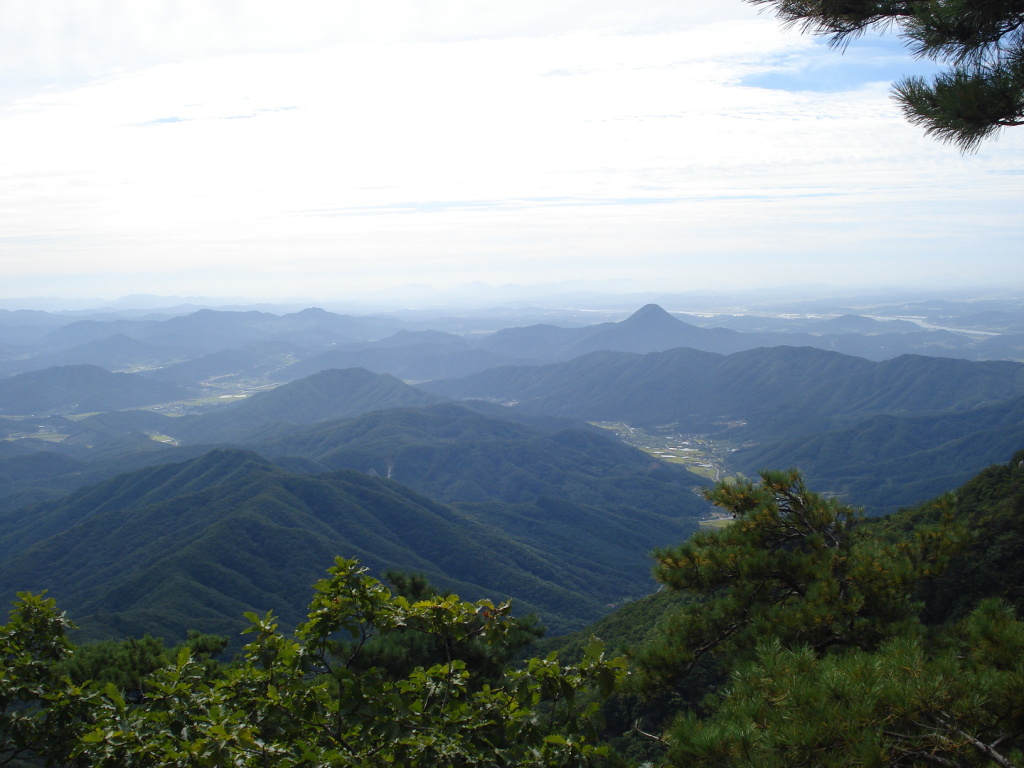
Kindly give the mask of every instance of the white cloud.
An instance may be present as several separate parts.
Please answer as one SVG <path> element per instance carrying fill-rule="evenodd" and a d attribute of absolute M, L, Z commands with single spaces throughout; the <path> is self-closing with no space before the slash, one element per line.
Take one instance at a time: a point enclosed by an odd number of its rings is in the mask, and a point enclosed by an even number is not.
<path fill-rule="evenodd" d="M 560 279 L 582 273 L 612 279 L 624 269 L 674 279 L 789 280 L 793 274 L 849 280 L 851 274 L 921 271 L 929 259 L 955 270 L 966 243 L 981 242 L 994 254 L 1019 241 L 1021 192 L 1013 177 L 992 173 L 1024 166 L 1023 138 L 1011 133 L 967 159 L 927 140 L 900 119 L 881 83 L 860 84 L 834 93 L 742 86 L 757 74 L 819 60 L 821 47 L 736 3 L 715 4 L 712 18 L 703 4 L 564 3 L 494 4 L 452 0 L 445 3 L 397 3 L 263 4 L 73 4 L 63 24 L 39 11 L 18 23 L 75 39 L 53 71 L 90 59 L 105 75 L 89 84 L 23 98 L 0 113 L 0 129 L 16 151 L 0 157 L 0 262 L 11 281 L 54 270 L 71 275 L 120 274 L 123 280 L 152 281 L 232 280 L 308 293 L 330 275 L 353 282 Z M 104 22 L 116 18 L 110 34 L 126 46 L 97 44 Z"/>

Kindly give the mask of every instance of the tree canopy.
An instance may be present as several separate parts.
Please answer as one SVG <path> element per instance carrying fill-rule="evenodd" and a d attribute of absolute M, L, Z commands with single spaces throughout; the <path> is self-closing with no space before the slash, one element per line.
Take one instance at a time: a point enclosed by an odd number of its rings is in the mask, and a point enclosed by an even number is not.
<path fill-rule="evenodd" d="M 318 584 L 306 618 L 291 634 L 280 631 L 274 616 L 249 614 L 251 641 L 232 664 L 214 661 L 226 639 L 194 633 L 172 653 L 150 637 L 77 648 L 65 635 L 69 624 L 52 599 L 22 592 L 0 634 L 0 765 L 121 766 L 536 766 L 621 766 L 773 768 L 792 766 L 903 768 L 1024 767 L 1024 623 L 1018 616 L 1017 543 L 1024 474 L 1023 452 L 1007 466 L 987 471 L 959 491 L 883 521 L 867 519 L 838 500 L 810 492 L 797 471 L 763 472 L 759 482 L 721 483 L 705 495 L 733 516 L 730 524 L 655 553 L 657 578 L 670 590 L 628 610 L 626 624 L 646 624 L 644 613 L 657 614 L 628 670 L 623 659 L 608 659 L 595 638 L 580 644 L 576 664 L 559 663 L 555 655 L 513 663 L 538 629 L 509 615 L 509 603 L 467 602 L 435 590 L 421 577 L 390 573 L 390 590 L 355 561 L 339 559 Z M 922 606 L 939 590 L 969 598 L 970 607 L 943 599 L 922 622 Z M 993 558 L 1002 578 L 965 569 L 965 562 Z M 942 572 L 964 569 L 962 584 Z M 599 734 L 600 708 L 609 727 Z M 615 642 L 607 623 L 601 633 Z"/>
<path fill-rule="evenodd" d="M 728 679 L 700 710 L 684 711 L 660 738 L 667 749 L 665 765 L 725 768 L 781 768 L 794 765 L 835 766 L 1001 766 L 1020 766 L 1024 729 L 1024 626 L 1009 605 L 998 599 L 984 600 L 963 622 L 932 631 L 918 620 L 917 583 L 932 578 L 962 546 L 969 532 L 950 515 L 953 497 L 935 501 L 932 518 L 895 537 L 888 528 L 863 520 L 854 509 L 808 491 L 798 472 L 762 472 L 761 482 L 718 486 L 706 495 L 734 516 L 731 526 L 701 533 L 682 545 L 656 553 L 658 580 L 692 596 L 637 658 L 636 678 L 649 690 L 671 684 L 703 658 L 716 655 Z"/>
<path fill-rule="evenodd" d="M 885 30 L 895 26 L 913 56 L 947 66 L 929 82 L 921 77 L 906 77 L 894 84 L 893 95 L 908 120 L 940 140 L 956 144 L 963 151 L 971 151 L 1003 127 L 1024 125 L 1024 2 L 1020 0 L 746 0 L 752 4 L 771 7 L 782 21 L 815 35 L 828 36 L 833 47 L 843 48 L 851 39 L 871 29 Z"/>
<path fill-rule="evenodd" d="M 593 643 L 579 663 L 564 667 L 551 655 L 508 670 L 494 664 L 521 643 L 522 628 L 509 614 L 509 603 L 463 602 L 456 596 L 426 592 L 419 601 L 392 592 L 355 561 L 339 559 L 318 584 L 307 618 L 293 633 L 281 633 L 273 616 L 249 614 L 252 639 L 240 660 L 232 665 L 210 665 L 186 643 L 173 660 L 144 676 L 140 696 L 130 697 L 112 680 L 77 682 L 64 671 L 77 650 L 66 638 L 67 621 L 51 599 L 22 592 L 0 634 L 0 766 L 25 757 L 61 766 L 180 766 L 184 768 L 242 766 L 588 766 L 606 751 L 593 744 L 591 718 L 598 704 L 585 691 L 608 692 L 624 672 L 624 661 L 604 659 L 600 643 Z M 395 634 L 425 637 L 427 650 L 420 666 L 379 664 L 363 658 L 364 651 L 381 658 L 379 642 Z"/>

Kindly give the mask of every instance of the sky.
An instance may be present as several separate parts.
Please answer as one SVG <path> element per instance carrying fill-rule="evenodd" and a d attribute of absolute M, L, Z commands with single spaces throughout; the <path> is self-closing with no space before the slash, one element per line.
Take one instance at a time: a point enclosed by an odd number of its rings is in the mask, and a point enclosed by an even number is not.
<path fill-rule="evenodd" d="M 626 290 L 713 290 L 823 284 L 837 286 L 1024 287 L 1024 128 L 1006 130 L 971 155 L 935 141 L 903 120 L 888 91 L 900 75 L 931 73 L 932 65 L 911 59 L 894 35 L 865 37 L 839 52 L 739 0 L 519 0 L 515 4 L 480 0 L 65 0 L 58 4 L 0 0 L 0 191 L 0 297 L 79 296 L 111 298 L 134 293 L 333 299 L 410 284 L 434 286 L 565 283 Z"/>

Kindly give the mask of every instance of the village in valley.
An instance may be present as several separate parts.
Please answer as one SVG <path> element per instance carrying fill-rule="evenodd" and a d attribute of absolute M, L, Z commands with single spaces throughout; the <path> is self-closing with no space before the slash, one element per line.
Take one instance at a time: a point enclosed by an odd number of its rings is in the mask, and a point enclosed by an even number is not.
<path fill-rule="evenodd" d="M 715 441 L 701 435 L 681 434 L 673 431 L 671 426 L 649 431 L 619 422 L 590 422 L 595 426 L 615 432 L 622 441 L 639 449 L 660 460 L 670 463 L 683 465 L 690 472 L 716 482 L 730 482 L 735 479 L 737 473 L 729 469 L 726 457 L 736 448 L 721 441 Z"/>
<path fill-rule="evenodd" d="M 730 483 L 743 476 L 729 467 L 727 457 L 736 449 L 731 444 L 696 434 L 685 434 L 675 431 L 671 425 L 653 429 L 649 431 L 620 422 L 590 422 L 595 426 L 615 432 L 622 441 L 647 453 L 660 461 L 681 465 L 694 474 L 712 481 Z M 702 525 L 721 525 L 731 520 L 730 516 L 717 512 L 710 512 L 710 520 L 702 521 Z"/>

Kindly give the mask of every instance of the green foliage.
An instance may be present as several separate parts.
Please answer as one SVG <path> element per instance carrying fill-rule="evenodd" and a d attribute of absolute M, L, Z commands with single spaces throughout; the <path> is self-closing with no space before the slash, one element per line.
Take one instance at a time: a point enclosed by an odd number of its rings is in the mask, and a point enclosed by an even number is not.
<path fill-rule="evenodd" d="M 710 652 L 740 658 L 753 649 L 760 638 L 777 637 L 784 645 L 807 644 L 819 653 L 838 648 L 872 649 L 885 639 L 913 631 L 918 606 L 910 595 L 918 579 L 949 555 L 952 522 L 944 519 L 936 528 L 920 531 L 913 539 L 890 542 L 882 540 L 860 525 L 861 517 L 855 510 L 809 491 L 796 471 L 762 473 L 759 486 L 747 480 L 730 485 L 720 484 L 706 496 L 734 516 L 734 523 L 722 529 L 702 530 L 682 545 L 656 552 L 655 577 L 673 589 L 690 592 L 696 599 L 683 605 L 667 622 L 661 640 L 650 645 L 639 655 L 641 684 L 654 685 L 683 676 Z"/>
<path fill-rule="evenodd" d="M 923 619 L 931 625 L 964 618 L 982 598 L 996 596 L 1005 599 L 1019 612 L 1024 611 L 1024 451 L 1018 451 L 1009 462 L 994 465 L 981 472 L 955 492 L 940 499 L 901 512 L 882 524 L 897 535 L 903 535 L 924 523 L 934 522 L 944 514 L 952 515 L 966 530 L 969 536 L 963 548 L 951 560 L 948 568 L 925 581 L 917 593 L 926 603 Z"/>
<path fill-rule="evenodd" d="M 55 764 L 79 766 L 284 766 L 584 766 L 596 764 L 608 750 L 594 746 L 592 718 L 597 707 L 588 690 L 607 696 L 625 672 L 622 660 L 605 660 L 601 645 L 594 642 L 577 665 L 561 666 L 553 656 L 530 660 L 521 668 L 497 675 L 459 657 L 465 645 L 479 642 L 503 648 L 516 628 L 507 603 L 463 602 L 453 595 L 432 595 L 416 602 L 392 593 L 354 561 L 339 559 L 318 584 L 307 617 L 290 637 L 281 633 L 273 616 L 249 614 L 251 639 L 240 662 L 228 668 L 210 668 L 185 645 L 169 663 L 144 678 L 145 696 L 134 704 L 111 682 L 80 685 L 55 679 L 52 662 L 70 651 L 52 602 L 24 594 L 0 636 L 12 650 L 5 655 L 4 681 L 37 705 L 24 719 L 8 708 L 0 710 L 4 750 L 32 754 Z M 375 637 L 398 629 L 434 637 L 443 649 L 444 660 L 400 674 L 358 662 Z"/>
<path fill-rule="evenodd" d="M 68 726 L 60 709 L 48 707 L 55 689 L 59 684 L 54 668 L 55 663 L 65 659 L 72 649 L 64 634 L 69 625 L 63 614 L 57 612 L 54 599 L 20 592 L 7 624 L 0 626 L 0 744 L 0 765 L 33 754 L 44 749 L 49 739 L 61 736 Z"/>
<path fill-rule="evenodd" d="M 799 25 L 811 34 L 828 35 L 833 46 L 844 47 L 850 39 L 871 28 L 886 29 L 895 26 L 913 55 L 950 66 L 930 83 L 919 77 L 905 78 L 894 86 L 894 96 L 908 120 L 943 141 L 955 143 L 964 151 L 972 150 L 1002 127 L 1024 124 L 1024 6 L 1017 0 L 982 2 L 978 0 L 931 0 L 923 3 L 910 0 L 869 0 L 851 3 L 846 0 L 746 0 L 756 5 L 770 5 L 785 23 Z"/>
<path fill-rule="evenodd" d="M 187 649 L 196 660 L 205 660 L 211 670 L 216 668 L 216 658 L 224 652 L 229 642 L 228 637 L 204 634 L 193 630 L 188 633 L 188 640 L 173 648 L 167 648 L 163 641 L 148 635 L 141 638 L 128 638 L 124 640 L 106 640 L 82 644 L 76 647 L 74 653 L 60 663 L 57 670 L 58 674 L 79 685 L 92 681 L 113 684 L 126 696 L 140 699 L 147 694 L 146 681 L 153 672 L 171 663 L 182 648 Z"/>
<path fill-rule="evenodd" d="M 1020 763 L 1024 740 L 1024 625 L 1005 604 L 995 600 L 983 602 L 955 632 L 948 646 L 930 651 L 920 637 L 899 637 L 888 640 L 876 651 L 859 651 L 822 657 L 806 645 L 788 650 L 775 638 L 758 645 L 756 659 L 734 672 L 725 696 L 711 719 L 686 716 L 671 731 L 670 761 L 672 765 L 759 768 L 782 768 L 795 765 L 836 766 L 1000 766 L 1007 768 Z"/>
<path fill-rule="evenodd" d="M 657 552 L 656 578 L 691 598 L 663 620 L 656 635 L 635 654 L 634 689 L 664 696 L 699 671 L 708 683 L 709 661 L 729 675 L 729 683 L 695 708 L 693 700 L 675 699 L 689 709 L 658 737 L 671 765 L 917 765 L 913 760 L 889 762 L 853 740 L 866 714 L 851 713 L 848 744 L 835 734 L 844 720 L 829 708 L 843 704 L 873 706 L 870 696 L 850 693 L 855 683 L 832 684 L 848 662 L 852 681 L 868 685 L 856 664 L 879 671 L 895 691 L 911 688 L 898 680 L 912 674 L 906 666 L 908 649 L 925 650 L 926 632 L 916 617 L 921 607 L 914 594 L 920 581 L 939 571 L 962 545 L 965 534 L 946 509 L 937 509 L 933 517 L 899 533 L 866 521 L 852 508 L 809 491 L 797 471 L 761 473 L 761 483 L 720 484 L 706 496 L 733 515 L 732 525 L 701 531 L 683 545 Z M 879 720 L 897 716 L 878 703 Z"/>
<path fill-rule="evenodd" d="M 391 676 L 407 676 L 418 666 L 428 666 L 460 660 L 486 679 L 499 678 L 509 663 L 543 634 L 544 629 L 533 614 L 509 622 L 505 632 L 499 637 L 484 633 L 486 623 L 492 612 L 486 610 L 478 615 L 476 626 L 465 626 L 463 637 L 455 637 L 449 632 L 424 632 L 413 626 L 379 627 L 375 635 L 363 642 L 351 664 L 354 669 L 382 668 Z M 394 593 L 413 604 L 442 599 L 459 599 L 451 593 L 441 594 L 423 575 L 389 571 L 384 575 Z"/>

